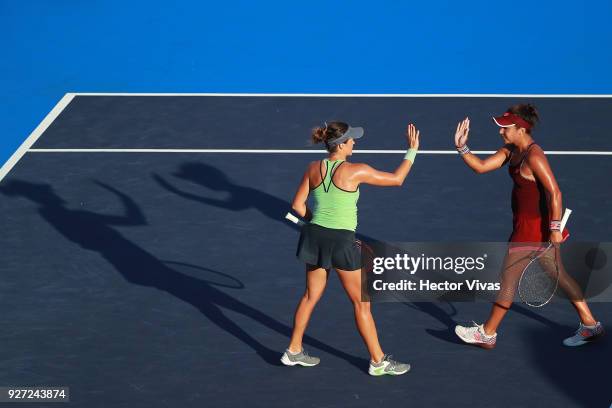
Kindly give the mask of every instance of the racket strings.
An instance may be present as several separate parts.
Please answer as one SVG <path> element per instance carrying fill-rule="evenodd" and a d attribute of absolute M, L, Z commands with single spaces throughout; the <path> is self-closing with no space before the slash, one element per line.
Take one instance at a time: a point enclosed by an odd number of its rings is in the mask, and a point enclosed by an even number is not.
<path fill-rule="evenodd" d="M 557 259 L 557 251 L 555 247 L 551 247 L 543 252 L 529 263 L 523 272 L 519 284 L 519 294 L 523 302 L 531 306 L 538 307 L 543 306 L 551 300 L 557 288 L 558 284 L 559 271 Z"/>

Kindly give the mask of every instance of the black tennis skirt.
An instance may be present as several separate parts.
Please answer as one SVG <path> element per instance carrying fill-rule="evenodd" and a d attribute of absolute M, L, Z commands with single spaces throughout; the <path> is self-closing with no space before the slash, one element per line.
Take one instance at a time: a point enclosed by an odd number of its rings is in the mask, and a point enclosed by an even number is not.
<path fill-rule="evenodd" d="M 327 228 L 314 224 L 306 224 L 302 228 L 296 254 L 298 258 L 305 263 L 327 269 L 334 268 L 351 271 L 356 270 L 361 268 L 361 252 L 360 245 L 356 241 L 354 231 L 339 229 L 333 229 Z"/>

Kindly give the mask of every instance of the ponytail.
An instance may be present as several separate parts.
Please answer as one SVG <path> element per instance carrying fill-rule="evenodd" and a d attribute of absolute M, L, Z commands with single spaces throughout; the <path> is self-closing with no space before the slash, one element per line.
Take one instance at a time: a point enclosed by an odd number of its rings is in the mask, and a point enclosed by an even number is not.
<path fill-rule="evenodd" d="M 311 135 L 311 140 L 313 144 L 325 143 L 327 149 L 330 153 L 336 150 L 337 146 L 330 147 L 327 142 L 340 137 L 346 133 L 349 127 L 347 123 L 334 121 L 335 122 L 326 122 L 324 127 L 318 127 L 313 129 Z"/>

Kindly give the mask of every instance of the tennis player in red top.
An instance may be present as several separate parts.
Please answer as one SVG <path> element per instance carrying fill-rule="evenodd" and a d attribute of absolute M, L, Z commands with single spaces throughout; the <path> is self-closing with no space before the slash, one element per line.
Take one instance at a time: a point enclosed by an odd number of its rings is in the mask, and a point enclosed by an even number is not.
<path fill-rule="evenodd" d="M 531 259 L 530 255 L 534 249 L 529 243 L 538 243 L 551 242 L 555 244 L 563 242 L 569 234 L 566 230 L 560 231 L 562 212 L 562 195 L 542 148 L 532 139 L 532 130 L 539 119 L 536 108 L 530 104 L 519 104 L 511 107 L 501 116 L 492 119 L 498 125 L 504 145 L 488 158 L 481 159 L 471 152 L 467 145 L 470 122 L 468 118 L 459 123 L 455 135 L 455 145 L 464 162 L 478 174 L 489 172 L 508 164 L 509 173 L 513 183 L 512 198 L 513 226 L 508 253 L 504 262 L 500 294 L 493 306 L 488 320 L 482 325 L 476 324 L 472 327 L 457 326 L 455 332 L 463 342 L 491 349 L 496 345 L 497 329 L 512 304 L 519 276 Z M 604 332 L 602 324 L 595 319 L 575 282 L 566 275 L 558 280 L 559 284 L 568 295 L 580 318 L 579 328 L 573 336 L 563 340 L 565 346 L 577 346 L 585 344 L 600 337 Z"/>

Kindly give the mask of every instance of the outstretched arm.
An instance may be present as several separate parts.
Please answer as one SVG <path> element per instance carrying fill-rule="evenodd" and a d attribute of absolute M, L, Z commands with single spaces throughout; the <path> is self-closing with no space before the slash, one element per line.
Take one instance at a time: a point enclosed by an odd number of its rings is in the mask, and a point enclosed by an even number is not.
<path fill-rule="evenodd" d="M 366 164 L 357 164 L 355 168 L 356 170 L 353 176 L 358 184 L 363 183 L 379 186 L 401 186 L 410 171 L 417 151 L 419 146 L 419 141 L 420 133 L 413 124 L 409 124 L 406 134 L 409 146 L 409 152 L 406 157 L 394 172 L 386 172 L 377 170 Z"/>
<path fill-rule="evenodd" d="M 95 181 L 96 184 L 119 197 L 123 204 L 126 212 L 124 216 L 101 215 L 97 214 L 97 216 L 103 218 L 104 222 L 110 225 L 146 225 L 146 220 L 143 213 L 136 204 L 130 197 L 118 190 L 100 181 Z"/>
<path fill-rule="evenodd" d="M 241 203 L 232 196 L 230 198 L 223 200 L 205 197 L 181 190 L 167 181 L 158 174 L 154 174 L 153 177 L 160 186 L 171 192 L 184 198 L 210 205 L 227 209 L 237 210 L 244 208 L 248 204 L 244 203 Z"/>
<path fill-rule="evenodd" d="M 481 174 L 495 170 L 501 167 L 510 159 L 510 146 L 504 146 L 495 153 L 483 159 L 470 152 L 467 147 L 467 143 L 469 131 L 469 118 L 467 118 L 458 124 L 455 136 L 455 145 L 460 153 L 463 160 L 474 172 Z"/>
<path fill-rule="evenodd" d="M 527 162 L 535 177 L 543 186 L 546 191 L 547 195 L 548 206 L 551 213 L 552 220 L 561 220 L 563 211 L 562 202 L 562 195 L 552 171 L 542 149 L 536 145 L 531 150 L 527 158 Z M 553 231 L 550 238 L 552 242 L 557 243 L 562 241 L 562 232 L 557 231 Z"/>

